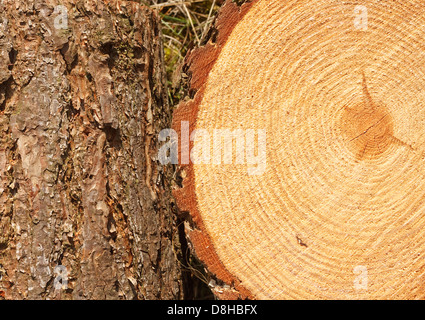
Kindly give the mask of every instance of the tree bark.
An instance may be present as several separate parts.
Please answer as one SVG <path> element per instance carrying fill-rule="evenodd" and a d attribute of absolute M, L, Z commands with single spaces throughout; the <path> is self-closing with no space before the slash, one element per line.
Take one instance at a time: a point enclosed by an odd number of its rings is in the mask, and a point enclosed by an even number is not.
<path fill-rule="evenodd" d="M 0 6 L 0 297 L 10 299 L 174 299 L 182 297 L 181 270 L 175 254 L 179 247 L 175 219 L 171 209 L 171 169 L 160 165 L 156 160 L 158 143 L 155 138 L 159 131 L 170 126 L 171 112 L 167 99 L 158 15 L 134 2 L 89 0 L 82 1 L 32 0 L 26 1 L 2 0 Z"/>

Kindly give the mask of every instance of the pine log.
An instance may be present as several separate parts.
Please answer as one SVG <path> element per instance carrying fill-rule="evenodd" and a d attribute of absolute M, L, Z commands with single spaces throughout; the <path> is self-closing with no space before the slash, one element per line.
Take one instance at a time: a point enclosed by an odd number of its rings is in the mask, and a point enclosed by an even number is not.
<path fill-rule="evenodd" d="M 214 291 L 220 298 L 284 299 L 425 299 L 425 161 L 425 125 L 425 3 L 420 0 L 347 1 L 331 0 L 255 0 L 239 5 L 229 0 L 223 6 L 204 46 L 189 52 L 184 71 L 189 77 L 190 99 L 181 102 L 174 114 L 173 127 L 179 135 L 179 158 L 183 187 L 173 191 L 180 209 L 191 213 L 186 227 L 195 251 L 211 273 L 223 282 Z M 214 130 L 245 131 L 245 149 L 239 152 L 236 138 L 227 139 L 232 161 L 214 162 Z M 253 131 L 257 137 L 266 132 L 266 151 L 261 163 L 250 163 L 248 157 L 248 133 Z M 256 139 L 254 150 L 260 156 L 260 139 Z M 202 158 L 193 159 L 193 150 L 201 150 Z M 265 170 L 252 174 L 260 164 L 265 164 Z M 203 134 L 193 136 L 195 130 Z M 189 127 L 189 140 L 185 124 Z"/>

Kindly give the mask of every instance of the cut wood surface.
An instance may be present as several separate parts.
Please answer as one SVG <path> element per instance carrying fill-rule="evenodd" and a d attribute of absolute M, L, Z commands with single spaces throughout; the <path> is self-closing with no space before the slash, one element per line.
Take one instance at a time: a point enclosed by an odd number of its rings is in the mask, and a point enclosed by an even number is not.
<path fill-rule="evenodd" d="M 261 174 L 249 174 L 252 163 L 236 163 L 234 153 L 232 164 L 195 163 L 181 164 L 183 187 L 174 192 L 181 210 L 190 212 L 193 222 L 187 224 L 190 238 L 199 257 L 216 277 L 225 283 L 214 291 L 222 298 L 295 299 L 420 299 L 425 297 L 425 216 L 425 105 L 425 2 L 417 0 L 351 1 L 323 0 L 307 1 L 255 0 L 239 6 L 229 0 L 224 4 L 206 45 L 189 53 L 185 70 L 190 76 L 192 99 L 181 103 L 174 114 L 173 127 L 182 135 L 182 122 L 189 121 L 190 131 L 202 129 L 211 134 L 216 129 L 266 130 L 266 168 Z M 179 149 L 181 158 L 187 145 L 182 144 Z M 195 138 L 189 145 L 192 150 L 198 142 Z"/>

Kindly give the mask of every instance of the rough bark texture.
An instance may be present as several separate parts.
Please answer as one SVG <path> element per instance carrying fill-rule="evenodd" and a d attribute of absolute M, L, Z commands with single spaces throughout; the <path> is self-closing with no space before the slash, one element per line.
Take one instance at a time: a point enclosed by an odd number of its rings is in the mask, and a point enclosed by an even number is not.
<path fill-rule="evenodd" d="M 7 299 L 38 298 L 85 299 L 169 299 L 181 297 L 181 271 L 174 253 L 179 240 L 174 231 L 176 222 L 170 207 L 170 169 L 161 166 L 155 159 L 159 145 L 155 138 L 160 130 L 170 126 L 171 117 L 165 89 L 158 15 L 136 3 L 121 1 L 2 0 L 0 4 L 0 280 L 0 296 Z M 57 266 L 65 266 L 68 279 L 67 289 L 56 289 L 58 277 Z M 66 6 L 68 24 L 65 28 L 60 16 L 65 11 L 57 5 Z"/>

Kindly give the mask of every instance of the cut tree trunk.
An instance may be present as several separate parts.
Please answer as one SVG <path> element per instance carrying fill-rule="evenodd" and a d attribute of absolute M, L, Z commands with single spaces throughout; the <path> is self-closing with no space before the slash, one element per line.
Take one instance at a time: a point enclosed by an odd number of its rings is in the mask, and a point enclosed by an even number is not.
<path fill-rule="evenodd" d="M 181 103 L 175 113 L 172 127 L 180 134 L 179 152 L 183 187 L 174 192 L 180 209 L 189 212 L 193 221 L 185 223 L 189 236 L 199 257 L 221 282 L 213 291 L 223 298 L 293 299 L 425 299 L 425 179 L 424 173 L 425 65 L 425 3 L 420 0 L 342 2 L 335 0 L 254 0 L 239 6 L 228 0 L 221 10 L 206 45 L 189 53 L 184 71 L 189 75 L 192 99 Z M 227 129 L 227 148 L 218 151 L 214 142 L 216 129 Z M 231 151 L 230 163 L 225 162 L 212 156 Z M 249 149 L 262 161 L 253 162 Z M 266 135 L 264 156 L 261 135 Z"/>
<path fill-rule="evenodd" d="M 0 120 L 0 296 L 7 299 L 176 299 L 182 296 L 181 271 L 175 253 L 179 245 L 175 238 L 176 221 L 171 211 L 171 170 L 160 165 L 155 159 L 158 148 L 156 134 L 171 125 L 171 112 L 167 100 L 158 15 L 135 2 L 117 1 L 2 0 L 0 4 Z"/>

